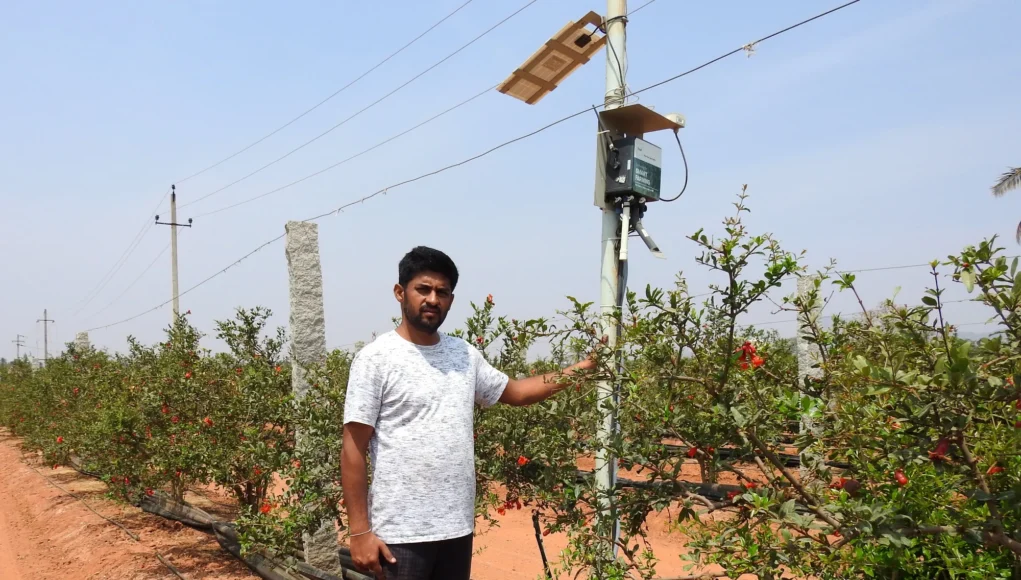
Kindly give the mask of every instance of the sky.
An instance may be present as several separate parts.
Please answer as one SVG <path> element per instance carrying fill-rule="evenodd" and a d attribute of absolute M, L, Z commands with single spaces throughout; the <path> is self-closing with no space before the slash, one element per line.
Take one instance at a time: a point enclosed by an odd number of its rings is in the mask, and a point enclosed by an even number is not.
<path fill-rule="evenodd" d="M 159 341 L 172 317 L 169 305 L 135 317 L 170 299 L 169 227 L 152 225 L 154 214 L 168 219 L 165 191 L 177 183 L 179 222 L 194 217 L 194 227 L 179 231 L 180 289 L 190 289 L 284 231 L 285 222 L 321 214 L 394 184 L 475 155 L 601 101 L 605 85 L 604 51 L 534 106 L 491 90 L 475 100 L 348 163 L 236 208 L 203 216 L 307 176 L 406 130 L 500 82 L 567 22 L 606 5 L 590 0 L 538 0 L 492 32 L 348 122 L 270 167 L 246 177 L 404 84 L 526 4 L 528 0 L 473 0 L 413 45 L 290 126 L 200 176 L 185 178 L 246 147 L 348 84 L 466 1 L 341 2 L 195 1 L 144 3 L 112 0 L 104 3 L 49 1 L 9 4 L 0 26 L 0 240 L 5 266 L 0 272 L 0 357 L 13 358 L 16 334 L 24 335 L 31 356 L 42 356 L 44 308 L 50 317 L 50 351 L 57 352 L 80 331 L 132 320 L 89 332 L 93 345 L 123 352 L 129 334 L 148 344 Z M 1007 167 L 1021 164 L 1016 24 L 1021 18 L 1021 4 L 1010 0 L 866 0 L 639 96 L 641 104 L 687 117 L 681 134 L 690 170 L 688 190 L 678 202 L 651 206 L 644 222 L 668 258 L 656 260 L 638 244 L 632 249 L 629 287 L 670 286 L 681 271 L 695 293 L 720 279 L 696 264 L 697 248 L 685 237 L 700 228 L 718 234 L 743 183 L 748 185 L 751 232 L 772 234 L 813 269 L 835 259 L 839 268 L 862 269 L 921 264 L 997 234 L 1007 254 L 1021 253 L 1012 237 L 1021 215 L 1021 191 L 996 199 L 988 189 Z M 568 307 L 566 296 L 598 300 L 601 216 L 592 203 L 594 118 L 584 114 L 465 165 L 392 190 L 319 221 L 328 347 L 344 347 L 390 329 L 399 310 L 392 294 L 399 258 L 416 244 L 434 246 L 452 255 L 462 274 L 446 329 L 454 329 L 487 294 L 494 294 L 498 313 L 520 318 L 551 316 Z M 631 17 L 627 28 L 627 84 L 633 90 L 648 86 L 840 3 L 818 0 L 782 2 L 657 0 Z M 238 307 L 270 307 L 273 326 L 287 326 L 288 271 L 282 240 L 265 247 L 180 298 L 194 325 L 208 334 Z M 902 268 L 859 273 L 862 296 L 872 306 L 897 293 L 897 301 L 915 303 L 932 279 L 925 268 Z M 663 149 L 664 196 L 681 188 L 684 168 L 669 132 L 647 136 Z M 791 316 L 767 302 L 755 306 L 742 320 L 794 334 Z M 951 303 L 946 316 L 972 332 L 987 330 L 988 312 L 977 304 Z M 826 312 L 850 312 L 854 298 L 836 293 Z M 967 298 L 965 290 L 943 278 L 948 300 Z M 141 240 L 105 285 L 104 280 L 140 232 Z M 777 301 L 793 287 L 771 293 Z"/>

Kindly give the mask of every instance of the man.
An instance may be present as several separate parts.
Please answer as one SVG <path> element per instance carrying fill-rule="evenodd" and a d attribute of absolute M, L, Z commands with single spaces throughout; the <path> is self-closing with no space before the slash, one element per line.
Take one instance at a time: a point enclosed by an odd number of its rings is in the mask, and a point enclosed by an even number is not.
<path fill-rule="evenodd" d="M 345 406 L 342 481 L 348 514 L 352 558 L 357 567 L 388 580 L 469 580 L 473 545 L 475 485 L 473 405 L 487 407 L 498 402 L 519 406 L 539 403 L 563 388 L 552 374 L 516 380 L 490 366 L 479 351 L 465 341 L 437 332 L 452 305 L 459 272 L 446 254 L 427 247 L 415 247 L 401 261 L 394 293 L 403 313 L 401 325 L 363 348 L 352 362 Z M 564 369 L 565 374 L 593 367 L 591 359 Z M 369 449 L 374 472 L 371 488 L 367 489 L 367 453 Z"/>

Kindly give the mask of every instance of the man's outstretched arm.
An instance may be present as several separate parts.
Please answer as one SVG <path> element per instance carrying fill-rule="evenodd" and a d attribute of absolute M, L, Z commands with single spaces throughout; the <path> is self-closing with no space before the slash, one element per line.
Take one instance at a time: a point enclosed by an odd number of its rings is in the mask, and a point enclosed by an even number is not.
<path fill-rule="evenodd" d="M 502 403 L 514 406 L 525 406 L 541 402 L 563 389 L 568 385 L 558 382 L 559 375 L 569 376 L 580 371 L 588 370 L 595 367 L 594 359 L 590 357 L 580 362 L 563 369 L 560 373 L 554 372 L 521 379 L 510 379 L 499 400 Z"/>
<path fill-rule="evenodd" d="M 372 426 L 355 422 L 351 422 L 344 425 L 341 469 L 342 473 L 342 486 L 348 515 L 351 553 L 354 564 L 363 570 L 375 574 L 377 578 L 384 578 L 382 567 L 379 560 L 380 554 L 391 563 L 397 562 L 388 548 L 370 529 L 367 505 L 368 480 L 367 471 L 367 455 L 368 445 L 374 431 Z"/>

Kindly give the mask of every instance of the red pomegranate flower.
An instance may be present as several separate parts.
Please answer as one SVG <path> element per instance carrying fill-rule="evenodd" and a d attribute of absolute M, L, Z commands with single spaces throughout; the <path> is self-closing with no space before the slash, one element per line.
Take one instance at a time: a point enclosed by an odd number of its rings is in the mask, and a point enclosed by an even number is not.
<path fill-rule="evenodd" d="M 522 466 L 526 465 L 529 461 L 528 457 L 523 456 L 519 456 L 517 460 L 517 465 Z"/>
<path fill-rule="evenodd" d="M 763 365 L 765 361 L 764 360 L 761 356 L 756 355 L 752 357 L 752 364 L 755 368 L 759 368 Z"/>
<path fill-rule="evenodd" d="M 266 514 L 270 513 L 271 509 L 272 509 L 270 504 L 266 502 L 264 502 L 260 507 L 260 513 L 265 514 Z"/>
<path fill-rule="evenodd" d="M 58 444 L 62 444 L 64 442 L 64 438 L 62 436 L 58 436 L 56 439 L 56 441 Z"/>
<path fill-rule="evenodd" d="M 697 455 L 698 451 L 697 447 L 692 446 L 694 447 L 689 447 L 689 448 L 686 454 L 688 458 L 695 458 Z"/>
<path fill-rule="evenodd" d="M 908 478 L 905 475 L 901 469 L 897 469 L 894 474 L 894 477 L 898 485 L 902 487 L 908 484 L 909 482 Z"/>
<path fill-rule="evenodd" d="M 934 450 L 929 452 L 929 458 L 933 461 L 942 461 L 946 459 L 946 455 L 949 450 L 950 442 L 945 437 L 939 439 Z"/>
<path fill-rule="evenodd" d="M 175 424 L 179 423 L 180 420 L 178 416 L 177 417 L 176 415 L 172 417 L 171 421 Z"/>
<path fill-rule="evenodd" d="M 990 466 L 986 473 L 988 475 L 992 475 L 1000 473 L 1004 471 L 1004 467 L 993 464 L 994 465 Z"/>
<path fill-rule="evenodd" d="M 211 427 L 213 426 L 213 422 L 210 417 L 206 416 L 203 420 L 203 424 L 207 427 Z"/>
<path fill-rule="evenodd" d="M 831 483 L 829 487 L 834 490 L 839 490 L 843 489 L 848 480 L 847 478 L 841 477 L 838 481 Z"/>

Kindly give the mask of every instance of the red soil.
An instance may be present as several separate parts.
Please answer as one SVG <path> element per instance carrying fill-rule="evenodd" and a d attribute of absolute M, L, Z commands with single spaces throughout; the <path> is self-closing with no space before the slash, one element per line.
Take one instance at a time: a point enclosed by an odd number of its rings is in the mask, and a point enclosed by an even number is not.
<path fill-rule="evenodd" d="M 215 540 L 208 535 L 104 498 L 106 485 L 69 469 L 38 465 L 37 458 L 23 456 L 16 439 L 0 434 L 0 576 L 3 580 L 122 579 L 176 578 L 156 557 L 157 551 L 187 579 L 235 580 L 256 578 L 244 565 L 220 549 Z M 516 580 L 542 578 L 542 565 L 533 530 L 530 511 L 526 508 L 493 515 L 500 523 L 491 529 L 479 524 L 472 580 Z M 648 518 L 649 538 L 659 562 L 656 573 L 661 576 L 681 576 L 692 573 L 680 557 L 685 551 L 685 536 L 669 532 L 670 522 L 667 514 L 653 514 Z M 188 502 L 222 517 L 231 517 L 233 500 L 218 490 L 210 488 L 187 495 Z M 544 536 L 545 551 L 552 565 L 556 563 L 567 542 L 563 533 Z M 55 484 L 85 500 L 95 510 L 127 528 L 141 539 L 139 543 L 51 483 Z M 693 461 L 684 467 L 687 480 L 698 481 L 698 467 Z M 721 483 L 735 483 L 732 474 L 721 474 Z M 579 468 L 592 469 L 591 460 L 581 458 Z M 639 475 L 621 472 L 621 476 L 642 479 Z"/>

